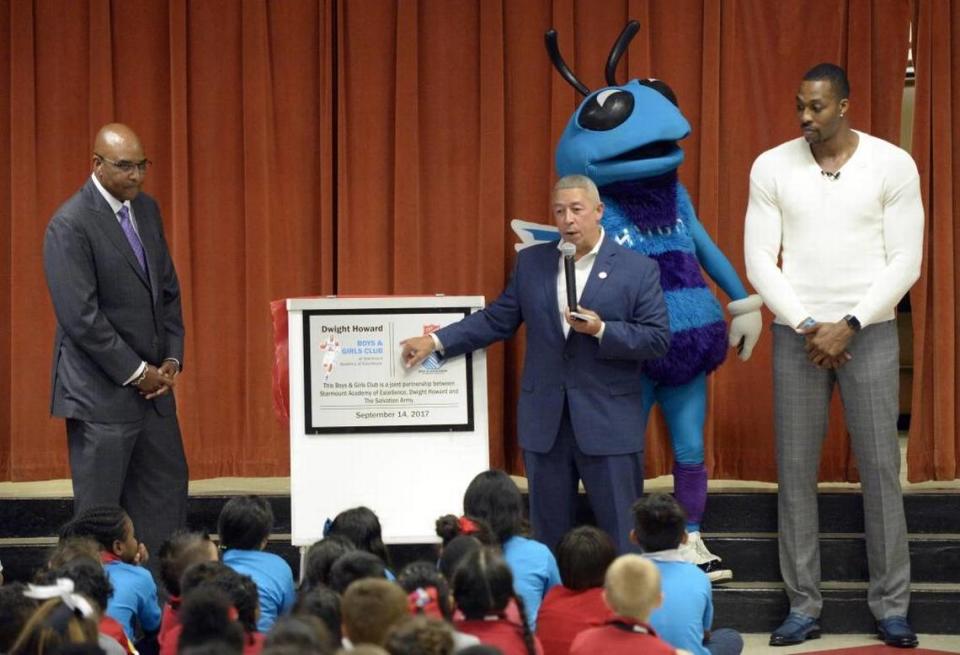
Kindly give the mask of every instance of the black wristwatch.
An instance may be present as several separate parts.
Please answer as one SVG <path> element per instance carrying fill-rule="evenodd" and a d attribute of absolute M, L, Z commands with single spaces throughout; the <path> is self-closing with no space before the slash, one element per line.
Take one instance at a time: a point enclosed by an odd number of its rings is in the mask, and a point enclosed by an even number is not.
<path fill-rule="evenodd" d="M 843 317 L 843 319 L 848 326 L 855 332 L 859 332 L 862 326 L 859 320 L 855 316 L 849 314 Z"/>

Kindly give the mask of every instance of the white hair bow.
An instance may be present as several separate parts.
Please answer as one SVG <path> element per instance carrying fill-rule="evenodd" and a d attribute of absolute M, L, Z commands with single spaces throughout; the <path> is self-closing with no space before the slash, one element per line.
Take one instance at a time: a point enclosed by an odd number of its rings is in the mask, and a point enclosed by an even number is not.
<path fill-rule="evenodd" d="M 77 612 L 85 618 L 93 618 L 95 614 L 92 606 L 88 600 L 83 596 L 74 592 L 74 581 L 68 578 L 58 578 L 54 585 L 38 585 L 28 584 L 28 589 L 22 594 L 26 597 L 41 600 L 60 598 L 72 611 Z"/>

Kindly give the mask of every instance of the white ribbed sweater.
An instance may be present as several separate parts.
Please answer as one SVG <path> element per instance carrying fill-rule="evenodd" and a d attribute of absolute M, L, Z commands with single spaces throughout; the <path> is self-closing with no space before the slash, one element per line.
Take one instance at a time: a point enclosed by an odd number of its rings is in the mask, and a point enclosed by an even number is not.
<path fill-rule="evenodd" d="M 750 176 L 750 192 L 745 224 L 744 242 L 746 270 L 750 282 L 782 324 L 796 326 L 808 316 L 822 322 L 834 322 L 849 314 L 856 316 L 863 326 L 894 318 L 896 305 L 919 276 L 923 233 L 923 211 L 917 167 L 907 152 L 881 139 L 859 132 L 859 145 L 836 179 L 824 177 L 805 140 L 800 137 L 762 153 L 755 161 Z"/>

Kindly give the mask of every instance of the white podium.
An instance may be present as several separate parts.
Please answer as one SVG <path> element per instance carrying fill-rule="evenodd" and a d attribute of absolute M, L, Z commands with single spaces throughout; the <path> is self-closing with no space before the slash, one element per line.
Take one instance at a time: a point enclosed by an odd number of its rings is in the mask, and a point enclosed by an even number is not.
<path fill-rule="evenodd" d="M 486 368 L 484 351 L 441 361 L 432 356 L 416 369 L 402 367 L 399 341 L 448 325 L 485 306 L 481 296 L 429 297 L 327 298 L 288 298 L 292 544 L 304 547 L 322 538 L 325 521 L 346 509 L 364 504 L 379 515 L 386 543 L 421 543 L 437 541 L 433 523 L 441 514 L 461 512 L 462 495 L 471 478 L 489 466 Z"/>

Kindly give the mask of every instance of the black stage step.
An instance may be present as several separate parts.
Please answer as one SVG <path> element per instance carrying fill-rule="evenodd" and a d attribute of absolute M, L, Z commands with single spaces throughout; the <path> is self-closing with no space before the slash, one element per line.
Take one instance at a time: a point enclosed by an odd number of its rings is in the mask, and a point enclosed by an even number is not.
<path fill-rule="evenodd" d="M 761 583 L 729 583 L 713 587 L 715 614 L 713 624 L 715 628 L 728 627 L 747 633 L 767 633 L 778 627 L 788 613 L 789 608 L 782 584 L 765 582 Z M 911 584 L 910 624 L 916 632 L 924 634 L 960 634 L 960 585 Z M 824 582 L 822 586 L 824 605 L 820 619 L 821 627 L 825 633 L 856 634 L 875 633 L 875 621 L 868 608 L 866 600 L 866 583 L 836 583 Z"/>

